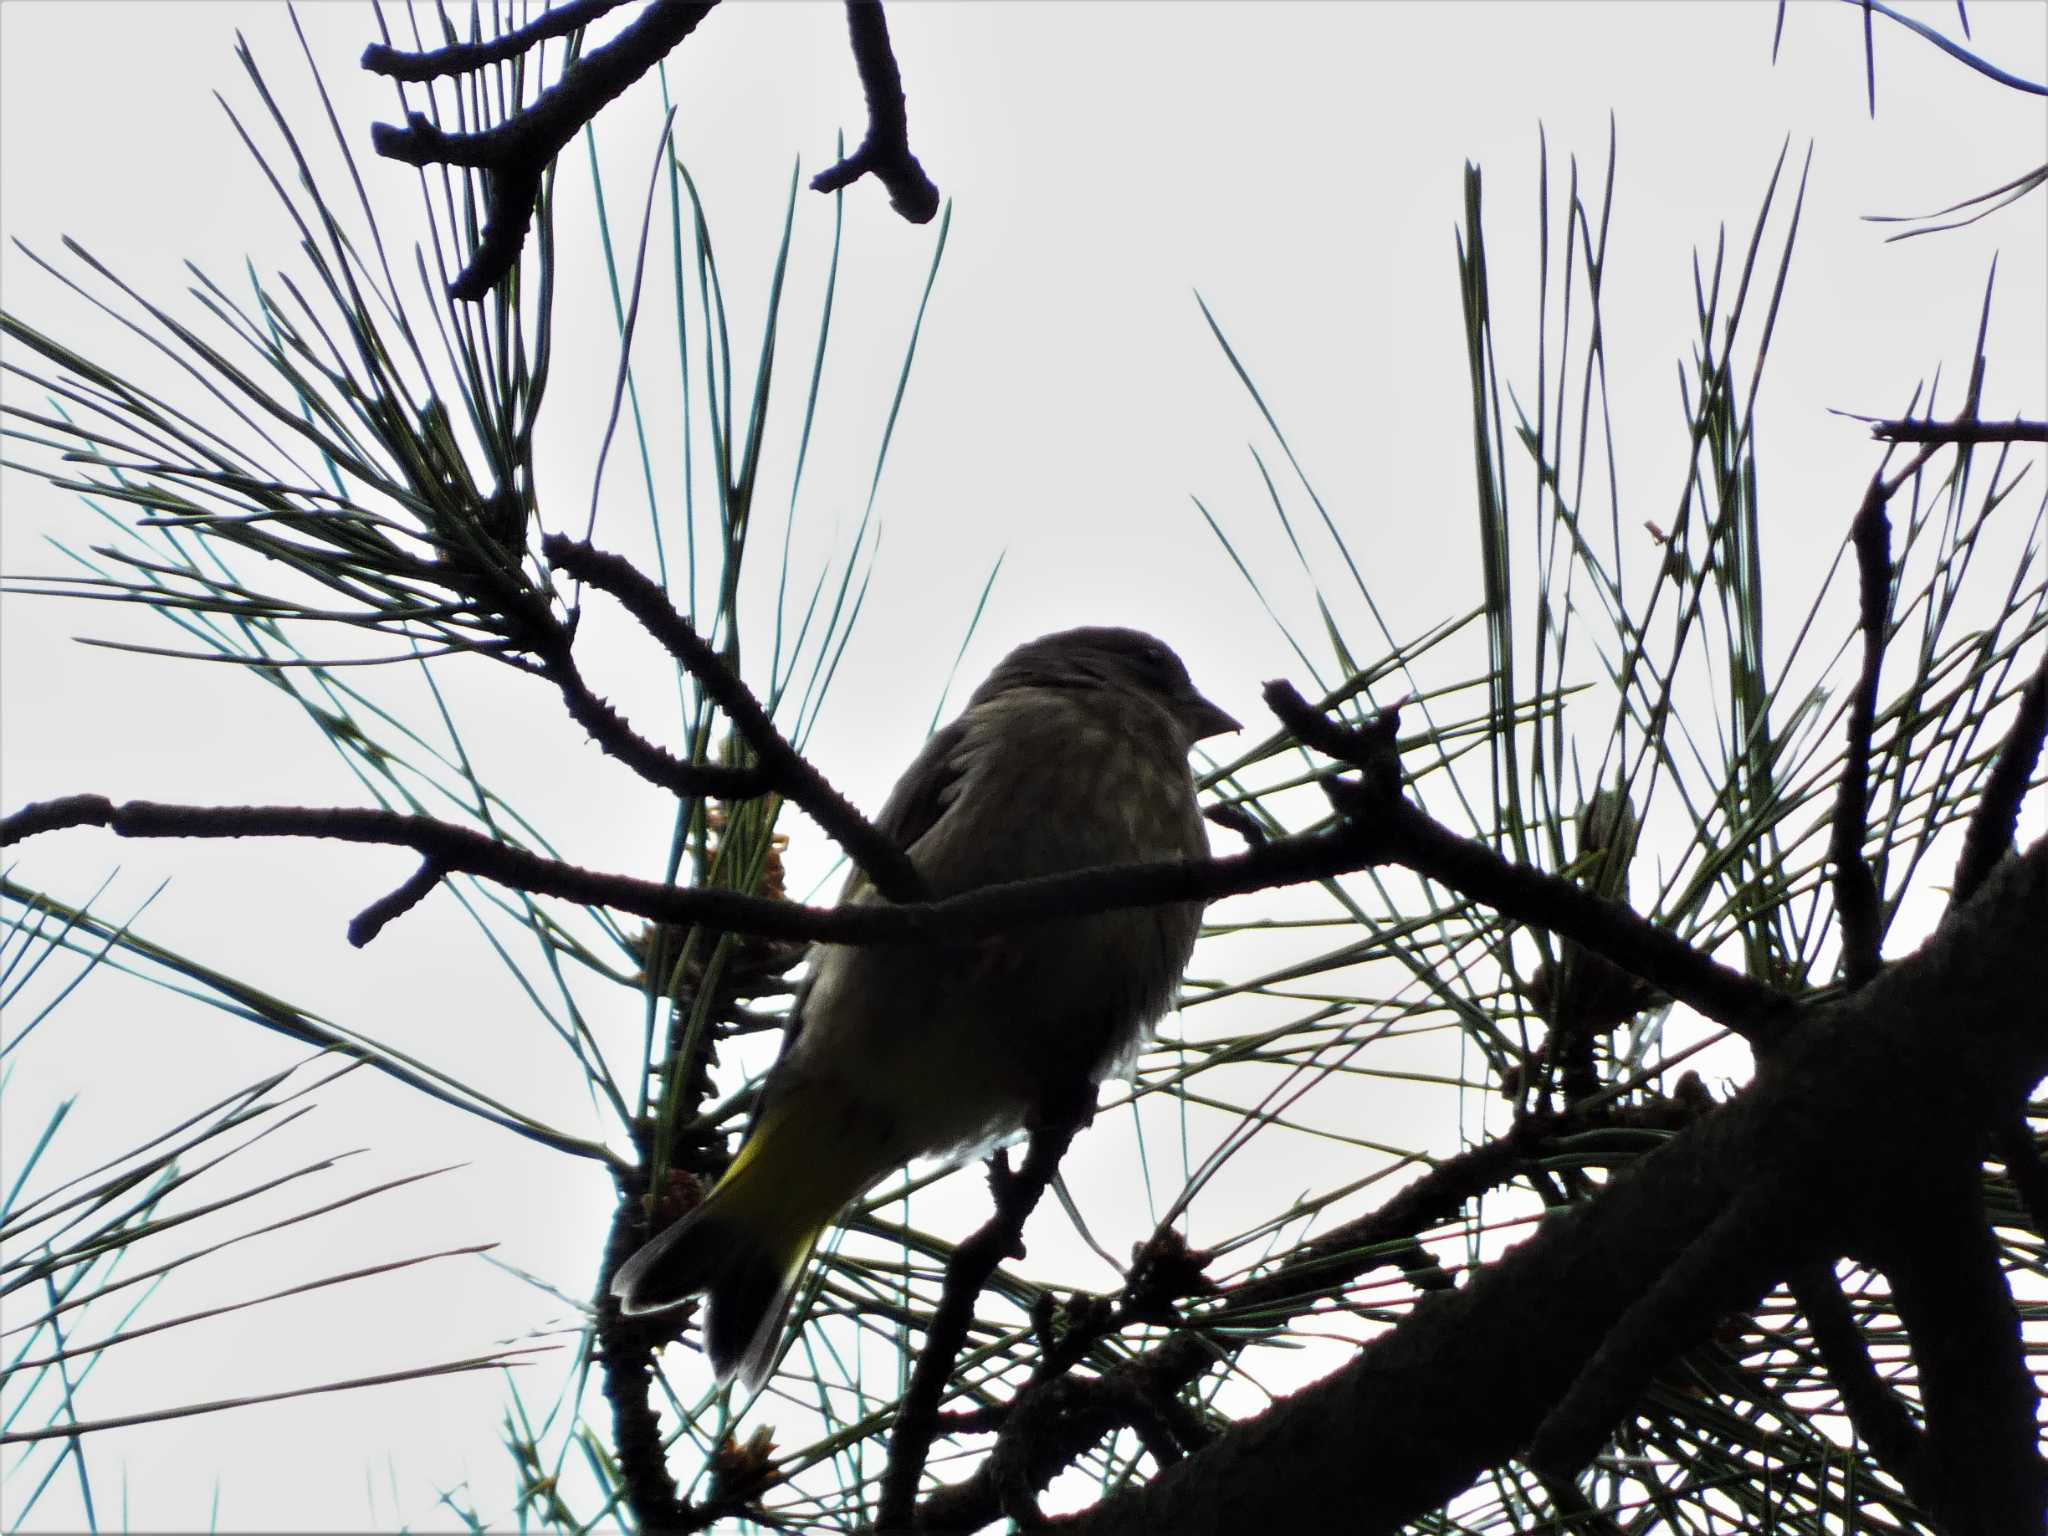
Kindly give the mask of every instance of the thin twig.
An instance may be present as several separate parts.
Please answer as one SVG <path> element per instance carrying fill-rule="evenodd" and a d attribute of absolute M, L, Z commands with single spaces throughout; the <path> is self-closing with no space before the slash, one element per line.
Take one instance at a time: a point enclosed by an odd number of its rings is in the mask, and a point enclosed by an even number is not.
<path fill-rule="evenodd" d="M 423 113 L 411 112 L 403 129 L 380 123 L 372 126 L 372 145 L 381 156 L 422 167 L 439 163 L 487 171 L 486 223 L 475 251 L 450 287 L 451 298 L 475 301 L 489 293 L 514 266 L 530 225 L 543 174 L 563 147 L 615 98 L 690 34 L 718 0 L 651 0 L 638 17 L 608 43 L 579 58 L 529 106 L 490 129 L 472 133 L 446 134 Z M 366 52 L 364 66 L 395 74 L 406 55 L 392 59 Z"/>
<path fill-rule="evenodd" d="M 448 291 L 456 300 L 481 300 L 511 271 L 525 242 L 544 175 L 562 148 L 615 98 L 681 43 L 716 5 L 718 0 L 653 0 L 611 41 L 577 59 L 532 104 L 487 130 L 447 134 L 422 112 L 411 112 L 405 125 L 373 124 L 372 143 L 379 155 L 417 166 L 450 165 L 486 171 L 485 225 L 476 247 Z M 928 222 L 939 208 L 940 194 L 909 147 L 905 95 L 879 0 L 848 0 L 847 11 L 852 48 L 867 105 L 868 131 L 856 152 L 812 179 L 814 189 L 833 192 L 870 173 L 883 183 L 897 211 L 912 222 Z M 362 67 L 401 81 L 430 81 L 503 62 L 604 15 L 621 0 L 573 0 L 496 39 L 409 54 L 379 43 L 364 50 Z"/>
<path fill-rule="evenodd" d="M 1977 806 L 1970 819 L 1952 885 L 1952 901 L 1966 901 L 2015 845 L 2019 806 L 2034 773 L 2048 729 L 2048 651 L 2020 696 L 2018 709 L 1987 776 Z"/>
<path fill-rule="evenodd" d="M 542 669 L 560 691 L 569 714 L 607 754 L 627 765 L 643 778 L 681 798 L 706 797 L 729 801 L 753 799 L 772 792 L 778 787 L 761 767 L 687 762 L 635 733 L 613 706 L 589 689 L 566 647 L 542 653 Z"/>
<path fill-rule="evenodd" d="M 2039 1146 L 2023 1112 L 1993 1137 L 1994 1153 L 2005 1166 L 2007 1174 L 2036 1233 L 2048 1238 L 2048 1167 L 2044 1167 Z"/>
<path fill-rule="evenodd" d="M 1881 958 L 1881 893 L 1863 850 L 1868 818 L 1870 753 L 1882 659 L 1888 636 L 1891 573 L 1889 521 L 1885 510 L 1888 494 L 1881 472 L 1873 476 L 1851 528 L 1859 580 L 1859 624 L 1862 640 L 1861 668 L 1848 712 L 1847 737 L 1832 822 L 1830 846 L 1844 975 L 1851 986 L 1861 986 L 1877 973 Z"/>
<path fill-rule="evenodd" d="M 1021 1253 L 1020 1236 L 1024 1224 L 1051 1181 L 1084 1116 L 1079 1111 L 1055 1115 L 1032 1133 L 1024 1163 L 1013 1175 L 1000 1155 L 991 1164 L 991 1183 L 996 1209 L 989 1221 L 959 1245 L 948 1264 L 943 1289 L 898 1412 L 882 1483 L 877 1522 L 880 1531 L 904 1530 L 911 1524 L 917 1489 L 936 1430 L 939 1401 L 970 1324 L 976 1300 L 1003 1259 Z"/>
<path fill-rule="evenodd" d="M 435 858 L 427 857 L 412 877 L 387 896 L 366 908 L 351 921 L 347 933 L 350 945 L 360 948 L 374 940 L 386 925 L 417 905 L 440 884 L 448 871 Z"/>
<path fill-rule="evenodd" d="M 1400 704 L 1384 709 L 1364 726 L 1354 727 L 1336 719 L 1312 705 L 1287 681 L 1276 680 L 1265 683 L 1262 693 L 1265 703 L 1301 744 L 1354 767 L 1366 769 L 1391 757 L 1398 734 Z"/>
<path fill-rule="evenodd" d="M 582 28 L 613 10 L 625 0 L 572 0 L 548 9 L 530 23 L 492 39 L 471 43 L 456 43 L 417 53 L 401 51 L 381 42 L 367 45 L 360 59 L 361 68 L 402 82 L 421 83 L 507 61 L 547 40 Z"/>
<path fill-rule="evenodd" d="M 612 595 L 692 675 L 755 753 L 762 782 L 805 810 L 850 857 L 881 895 L 896 901 L 916 900 L 927 890 L 905 852 L 867 820 L 776 729 L 763 706 L 726 663 L 674 607 L 660 587 L 623 558 L 560 535 L 548 535 L 542 550 L 554 568 Z"/>
<path fill-rule="evenodd" d="M 1622 1536 L 1622 1527 L 1610 1514 L 1594 1505 L 1571 1479 L 1548 1474 L 1536 1469 L 1535 1474 L 1554 1508 L 1556 1523 L 1561 1530 L 1587 1533 L 1591 1536 Z"/>
<path fill-rule="evenodd" d="M 1206 820 L 1236 834 L 1249 846 L 1258 847 L 1270 840 L 1268 830 L 1240 805 L 1220 804 L 1204 808 L 1203 813 Z"/>
<path fill-rule="evenodd" d="M 2011 74 L 1921 22 L 1901 14 L 1879 0 L 1845 0 L 1862 8 L 1864 18 L 1866 67 L 1871 113 L 1875 115 L 1874 58 L 1871 41 L 1872 14 L 1881 15 L 1905 27 L 1970 68 L 2002 85 L 2032 95 L 2048 95 L 2048 85 Z"/>
<path fill-rule="evenodd" d="M 611 1454 L 617 1458 L 621 1496 L 640 1531 L 681 1532 L 701 1531 L 708 1523 L 684 1498 L 668 1467 L 659 1417 L 653 1406 L 654 1344 L 646 1323 L 623 1317 L 608 1290 L 610 1278 L 646 1235 L 640 1207 L 642 1169 L 625 1174 L 601 1261 L 597 1295 L 592 1308 L 595 1353 L 603 1393 L 612 1406 Z"/>
<path fill-rule="evenodd" d="M 1944 421 L 1905 418 L 1871 422 L 1872 436 L 1881 441 L 1911 443 L 1968 444 L 2003 442 L 2048 442 L 2048 422 L 2016 418 L 2009 422 L 1988 422 L 1973 420 Z"/>
<path fill-rule="evenodd" d="M 0 822 L 0 847 L 26 835 L 77 826 L 101 826 L 127 837 L 298 836 L 401 847 L 438 859 L 450 872 L 477 875 L 518 890 L 632 913 L 660 923 L 701 923 L 769 939 L 853 944 L 960 942 L 1038 922 L 1168 902 L 1201 901 L 1331 877 L 1390 862 L 1409 867 L 1509 917 L 1564 934 L 1762 1047 L 1780 1038 L 1794 1003 L 1762 982 L 1733 970 L 1625 907 L 1590 894 L 1571 880 L 1508 862 L 1396 798 L 1373 826 L 1352 823 L 1282 838 L 1237 856 L 1104 867 L 986 887 L 940 900 L 898 904 L 856 902 L 827 909 L 713 888 L 683 887 L 592 871 L 495 841 L 481 832 L 422 816 L 355 808 L 174 805 L 79 795 L 31 805 Z"/>
<path fill-rule="evenodd" d="M 909 147 L 905 95 L 880 0 L 847 0 L 846 8 L 851 44 L 866 103 L 869 125 L 861 144 L 851 155 L 816 175 L 810 184 L 814 191 L 834 192 L 871 173 L 884 185 L 897 212 L 912 223 L 928 223 L 940 206 L 940 193 Z"/>
<path fill-rule="evenodd" d="M 1600 897 L 1574 881 L 1530 866 L 1510 863 L 1479 842 L 1460 836 L 1405 801 L 1396 799 L 1384 827 L 1380 861 L 1396 863 L 1424 875 L 1507 917 L 1569 938 L 1763 1048 L 1781 1039 L 1794 1003 L 1764 983 L 1724 965 L 1620 903 Z"/>
<path fill-rule="evenodd" d="M 1837 1389 L 1855 1432 L 1879 1463 L 1917 1500 L 1922 1500 L 1921 1475 L 1922 1435 L 1899 1398 L 1879 1375 L 1870 1357 L 1868 1341 L 1857 1323 L 1831 1265 L 1819 1264 L 1793 1272 L 1788 1278 L 1789 1290 L 1811 1326 L 1818 1353 Z"/>

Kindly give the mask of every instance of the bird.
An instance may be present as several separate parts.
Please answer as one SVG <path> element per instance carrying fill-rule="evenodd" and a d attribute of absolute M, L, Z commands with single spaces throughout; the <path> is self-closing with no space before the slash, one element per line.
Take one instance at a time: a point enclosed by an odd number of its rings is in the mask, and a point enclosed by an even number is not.
<path fill-rule="evenodd" d="M 1093 1098 L 1096 1084 L 1129 1066 L 1148 1028 L 1173 1004 L 1200 925 L 1200 903 L 1179 902 L 1042 921 L 970 941 L 924 945 L 814 945 L 779 1056 L 763 1084 L 754 1121 L 730 1164 L 699 1205 L 640 1247 L 618 1270 L 609 1289 L 626 1317 L 668 1310 L 705 1293 L 704 1347 L 719 1382 L 758 1391 L 778 1357 L 791 1299 L 817 1241 L 849 1205 L 889 1174 L 921 1158 L 960 1160 Z M 1131 628 L 1087 626 L 1046 635 L 1012 649 L 974 692 L 958 717 L 931 735 L 893 789 L 875 825 L 906 854 L 932 898 L 1091 867 L 1204 856 L 1209 848 L 1187 756 L 1197 741 L 1242 727 L 1195 688 L 1181 659 L 1161 640 Z M 848 879 L 841 902 L 882 900 L 858 869 Z"/>

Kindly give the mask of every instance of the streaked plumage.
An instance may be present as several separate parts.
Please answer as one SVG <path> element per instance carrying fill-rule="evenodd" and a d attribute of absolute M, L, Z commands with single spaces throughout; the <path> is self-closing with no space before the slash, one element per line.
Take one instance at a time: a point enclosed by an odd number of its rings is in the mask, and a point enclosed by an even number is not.
<path fill-rule="evenodd" d="M 1176 904 L 1051 921 L 955 947 L 817 946 L 792 1028 L 746 1143 L 702 1205 L 648 1243 L 620 1269 L 611 1289 L 628 1315 L 664 1309 L 708 1290 L 705 1345 L 719 1377 L 757 1387 L 773 1365 L 790 1296 L 817 1239 L 849 1202 L 916 1157 L 957 1155 L 991 1143 L 1122 1066 L 1173 999 L 1199 925 L 1199 906 Z M 1085 628 L 1049 635 L 1013 650 L 902 775 L 877 822 L 907 852 L 935 896 L 1093 866 L 1202 855 L 1208 847 L 1186 758 L 1193 742 L 1238 724 L 1195 691 L 1180 660 L 1161 642 L 1131 629 Z M 856 873 L 842 899 L 875 899 Z"/>

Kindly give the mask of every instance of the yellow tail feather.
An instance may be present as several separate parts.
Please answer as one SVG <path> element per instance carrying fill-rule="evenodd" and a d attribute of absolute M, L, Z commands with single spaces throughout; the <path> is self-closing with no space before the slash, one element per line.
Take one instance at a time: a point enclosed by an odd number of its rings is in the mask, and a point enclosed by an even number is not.
<path fill-rule="evenodd" d="M 709 1295 L 704 1327 L 705 1348 L 721 1383 L 737 1376 L 746 1389 L 755 1390 L 765 1381 L 779 1348 L 790 1301 L 816 1240 L 860 1187 L 849 1187 L 846 1162 L 817 1144 L 796 1105 L 771 1105 L 704 1203 L 647 1244 L 620 1269 L 611 1285 L 625 1315 L 637 1315 L 674 1307 L 699 1292 Z"/>

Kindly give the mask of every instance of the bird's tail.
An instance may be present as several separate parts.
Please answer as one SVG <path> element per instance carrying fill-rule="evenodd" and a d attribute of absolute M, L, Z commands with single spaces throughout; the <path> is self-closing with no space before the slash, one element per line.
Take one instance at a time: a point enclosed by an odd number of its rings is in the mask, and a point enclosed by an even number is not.
<path fill-rule="evenodd" d="M 794 1104 L 771 1106 L 702 1205 L 641 1247 L 617 1272 L 610 1288 L 628 1317 L 667 1309 L 706 1293 L 705 1349 L 721 1384 L 737 1377 L 747 1391 L 757 1390 L 766 1379 L 778 1350 L 791 1298 L 818 1237 L 858 1189 L 845 1188 L 845 1169 L 803 1135 L 804 1118 Z"/>

